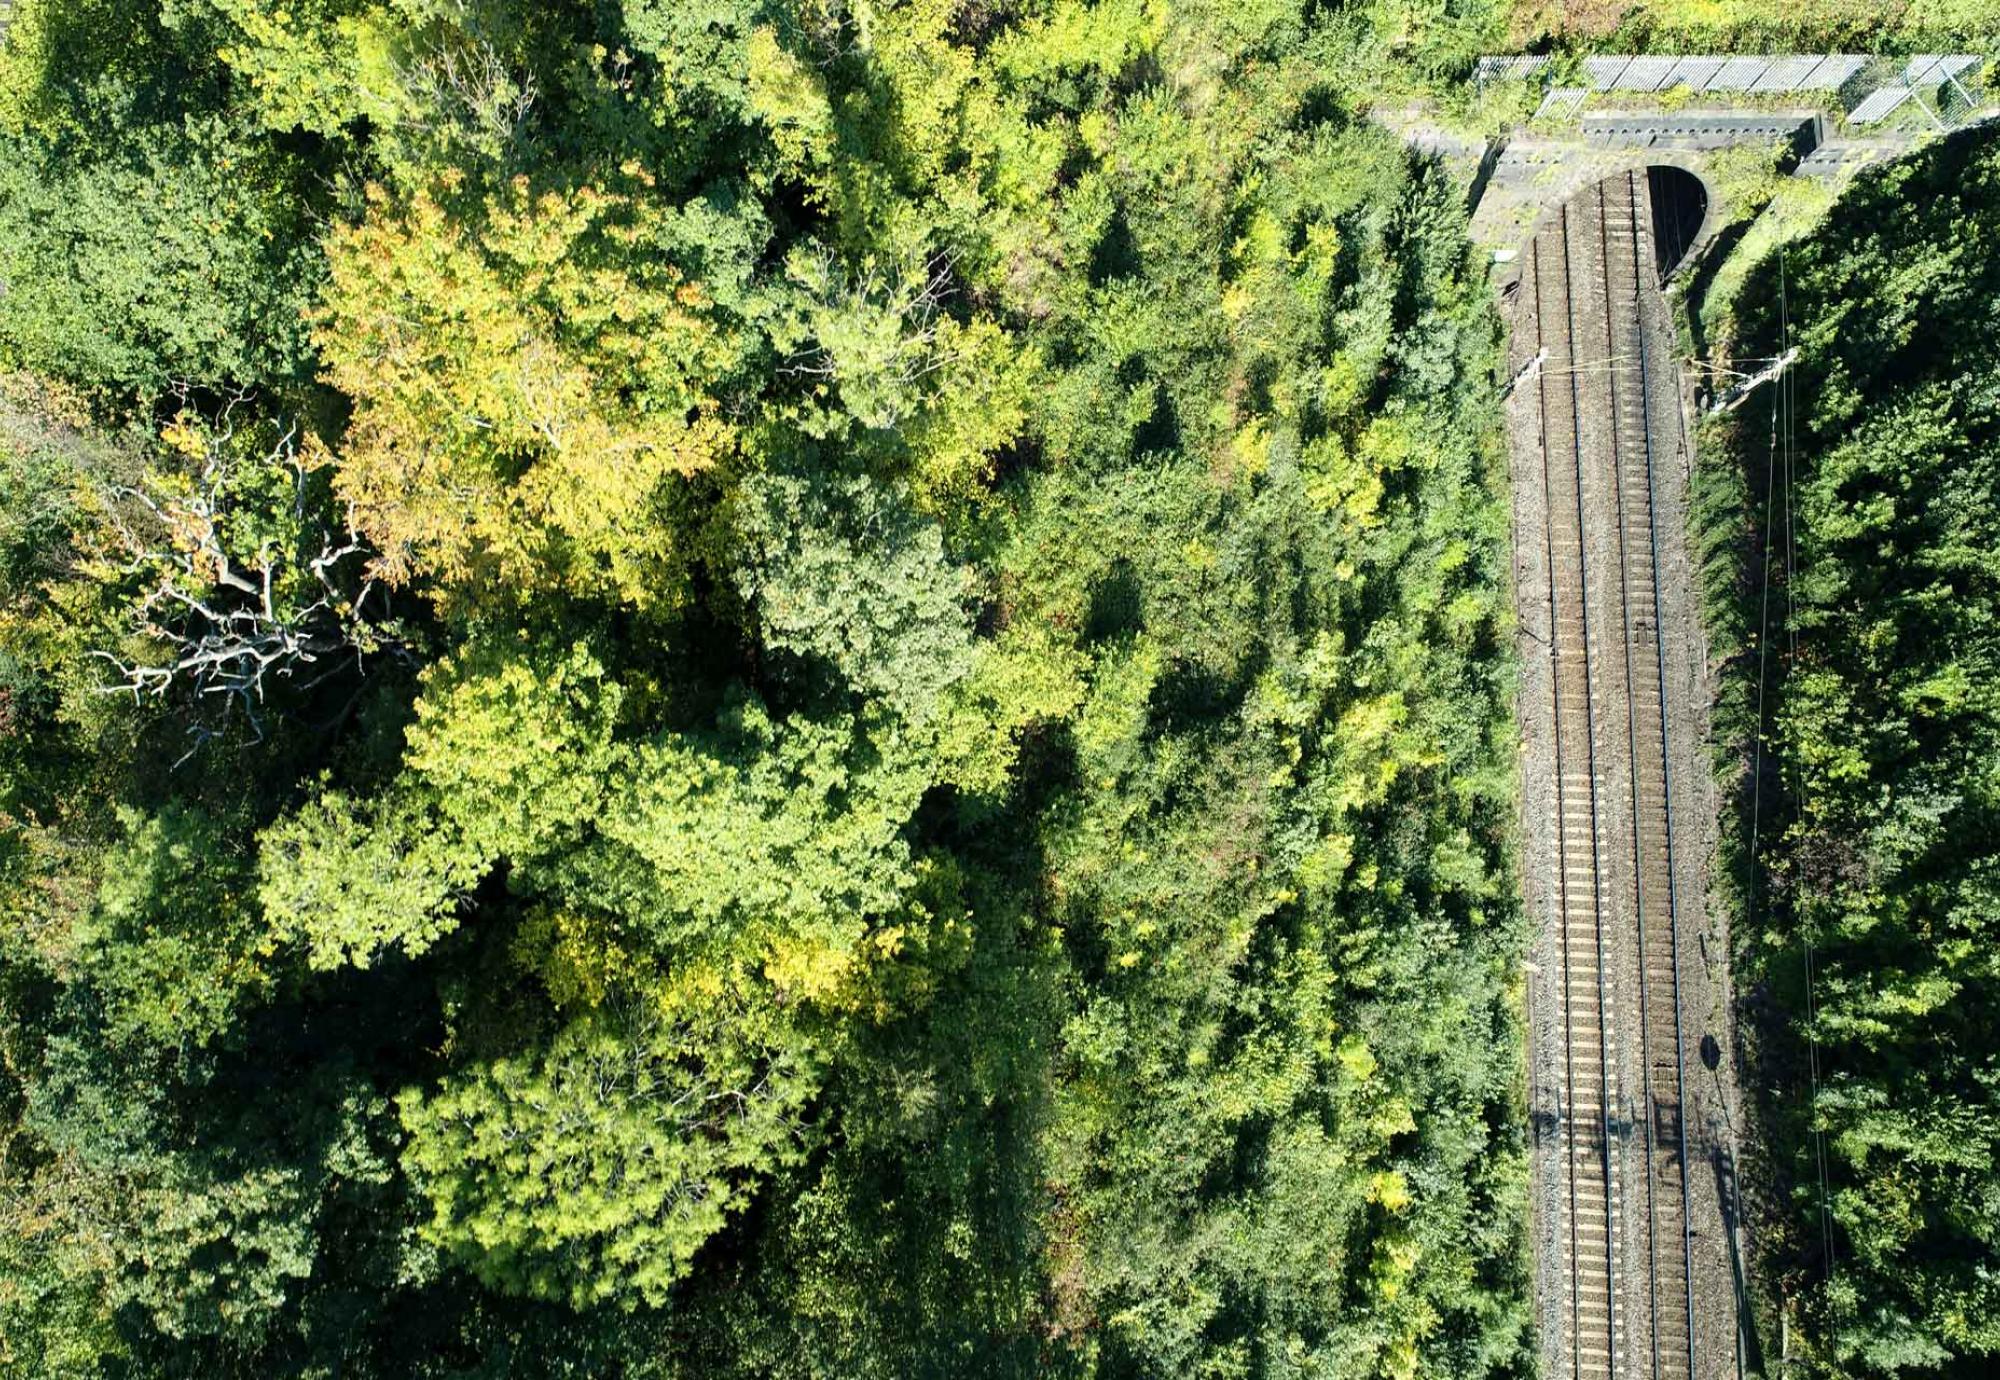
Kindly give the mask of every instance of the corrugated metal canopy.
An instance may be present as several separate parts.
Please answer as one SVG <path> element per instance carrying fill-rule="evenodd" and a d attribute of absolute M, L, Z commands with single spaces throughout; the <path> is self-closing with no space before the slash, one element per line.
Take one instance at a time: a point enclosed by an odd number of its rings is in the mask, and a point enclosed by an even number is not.
<path fill-rule="evenodd" d="M 1634 57 L 1620 75 L 1613 89 L 1622 91 L 1655 92 L 1679 63 L 1676 57 Z"/>
<path fill-rule="evenodd" d="M 1756 56 L 1602 54 L 1585 58 L 1581 63 L 1589 91 L 1649 93 L 1684 87 L 1699 92 L 1772 94 L 1839 91 L 1880 59 L 1854 54 L 1796 54 Z M 1974 54 L 1925 55 L 1909 58 L 1903 72 L 1903 87 L 1941 85 L 1977 70 L 1985 60 Z M 1474 74 L 1479 81 L 1530 77 L 1547 69 L 1551 59 L 1541 55 L 1488 55 L 1479 57 Z"/>
<path fill-rule="evenodd" d="M 1801 82 L 1826 59 L 1827 55 L 1780 57 L 1772 60 L 1765 72 L 1749 89 L 1754 93 L 1780 93 L 1798 90 Z"/>
<path fill-rule="evenodd" d="M 1747 90 L 1760 78 L 1771 64 L 1770 59 L 1758 57 L 1738 57 L 1725 60 L 1720 69 L 1709 81 L 1707 90 Z"/>
<path fill-rule="evenodd" d="M 1862 100 L 1847 116 L 1849 123 L 1859 125 L 1875 123 L 1887 117 L 1913 95 L 1911 88 L 1904 86 L 1880 88 Z"/>
<path fill-rule="evenodd" d="M 1583 67 L 1592 88 L 1598 91 L 1608 91 L 1614 89 L 1616 82 L 1633 60 L 1628 56 L 1605 56 L 1584 59 Z"/>
<path fill-rule="evenodd" d="M 1549 61 L 1548 56 L 1526 55 L 1488 55 L 1479 57 L 1475 69 L 1475 80 L 1483 81 L 1532 76 L 1547 66 Z"/>
<path fill-rule="evenodd" d="M 1912 86 L 1939 83 L 1951 78 L 1960 76 L 1980 65 L 1982 59 L 1975 55 L 1960 54 L 1956 55 L 1918 55 L 1910 60 L 1904 74 L 1906 83 Z"/>
<path fill-rule="evenodd" d="M 1549 91 L 1535 113 L 1535 118 L 1565 116 L 1574 112 L 1581 106 L 1589 94 L 1586 88 L 1557 88 Z"/>
<path fill-rule="evenodd" d="M 1837 90 L 1866 65 L 1866 59 L 1858 56 L 1848 55 L 1831 55 L 1826 58 L 1798 83 L 1797 89 L 1811 91 Z"/>
<path fill-rule="evenodd" d="M 1677 86 L 1686 86 L 1698 91 L 1706 90 L 1711 80 L 1724 64 L 1725 58 L 1711 56 L 1682 57 L 1660 89 L 1665 89 Z"/>

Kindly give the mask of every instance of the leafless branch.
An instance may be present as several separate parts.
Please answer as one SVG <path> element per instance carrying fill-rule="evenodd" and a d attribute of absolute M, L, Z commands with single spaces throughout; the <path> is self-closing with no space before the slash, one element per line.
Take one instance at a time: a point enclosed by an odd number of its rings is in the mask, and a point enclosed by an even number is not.
<path fill-rule="evenodd" d="M 398 68 L 398 76 L 415 112 L 411 123 L 433 134 L 455 127 L 469 129 L 477 137 L 501 146 L 511 141 L 536 104 L 538 93 L 531 77 L 523 75 L 518 81 L 495 46 L 484 37 L 456 31 Z"/>
<path fill-rule="evenodd" d="M 198 704 L 220 700 L 225 711 L 241 711 L 256 741 L 263 739 L 266 694 L 275 680 L 302 694 L 350 670 L 360 675 L 372 653 L 406 654 L 393 626 L 373 607 L 385 602 L 366 566 L 367 549 L 355 529 L 351 505 L 331 527 L 315 515 L 311 460 L 300 453 L 296 426 L 283 427 L 260 453 L 237 445 L 237 411 L 248 395 L 227 397 L 203 431 L 193 473 L 180 480 L 151 479 L 111 489 L 107 506 L 126 574 L 139 583 L 131 613 L 134 641 L 151 652 L 92 651 L 112 672 L 100 692 L 130 695 L 137 702 L 183 692 Z M 236 508 L 234 484 L 250 466 L 269 466 L 289 480 L 288 515 L 300 538 L 295 546 L 263 538 L 252 552 L 231 548 L 228 529 Z M 200 715 L 190 730 L 195 751 L 222 731 L 214 720 Z"/>
<path fill-rule="evenodd" d="M 793 20 L 797 31 L 812 51 L 817 65 L 824 69 L 861 48 L 866 38 L 863 26 L 846 0 L 809 0 L 794 11 Z"/>
<path fill-rule="evenodd" d="M 810 345 L 795 352 L 778 367 L 778 373 L 796 377 L 838 379 L 862 370 L 879 381 L 907 387 L 954 362 L 957 355 L 937 348 L 941 307 L 952 296 L 957 253 L 948 250 L 930 256 L 919 275 L 903 273 L 890 278 L 874 263 L 851 279 L 828 247 L 794 268 L 794 278 L 812 295 L 817 322 Z M 894 334 L 883 348 L 846 352 L 826 337 L 843 322 L 849 331 L 873 317 Z"/>

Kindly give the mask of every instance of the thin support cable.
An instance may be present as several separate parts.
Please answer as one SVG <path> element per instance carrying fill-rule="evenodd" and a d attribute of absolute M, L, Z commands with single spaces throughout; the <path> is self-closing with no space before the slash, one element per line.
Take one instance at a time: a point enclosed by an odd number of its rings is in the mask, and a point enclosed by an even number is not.
<path fill-rule="evenodd" d="M 1809 1087 L 1811 1099 L 1809 1126 L 1819 1191 L 1818 1218 L 1824 1269 L 1830 1282 L 1834 1276 L 1838 1256 L 1830 1200 L 1830 1177 L 1823 1130 L 1819 1123 L 1821 1061 L 1817 1031 L 1818 1014 L 1816 949 L 1810 925 L 1801 927 L 1805 961 Z M 1795 514 L 1793 499 L 1796 469 L 1795 419 L 1796 401 L 1795 376 L 1781 380 L 1777 401 L 1783 420 L 1782 466 L 1784 473 L 1784 515 L 1787 675 L 1798 663 L 1798 641 L 1794 585 L 1797 570 Z M 1787 256 L 1782 248 L 1779 253 L 1781 350 L 1790 348 Z M 1791 772 L 1791 789 L 1801 810 L 1803 783 L 1797 772 Z"/>

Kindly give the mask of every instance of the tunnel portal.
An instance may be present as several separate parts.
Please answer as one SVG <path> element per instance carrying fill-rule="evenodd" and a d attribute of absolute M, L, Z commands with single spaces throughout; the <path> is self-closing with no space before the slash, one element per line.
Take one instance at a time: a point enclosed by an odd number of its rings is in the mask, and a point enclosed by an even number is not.
<path fill-rule="evenodd" d="M 1655 164 L 1647 168 L 1655 254 L 1660 282 L 1664 283 L 1683 265 L 1701 238 L 1709 210 L 1708 190 L 1701 178 L 1682 167 L 1665 164 Z"/>

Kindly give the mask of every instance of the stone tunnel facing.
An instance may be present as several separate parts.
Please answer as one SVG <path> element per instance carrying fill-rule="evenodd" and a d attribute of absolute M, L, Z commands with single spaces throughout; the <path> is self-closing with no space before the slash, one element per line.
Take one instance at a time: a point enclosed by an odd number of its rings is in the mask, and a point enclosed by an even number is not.
<path fill-rule="evenodd" d="M 1669 165 L 1654 165 L 1647 168 L 1652 215 L 1652 225 L 1657 271 L 1662 284 L 1681 267 L 1699 238 L 1708 212 L 1707 188 L 1698 176 L 1680 167 Z"/>

